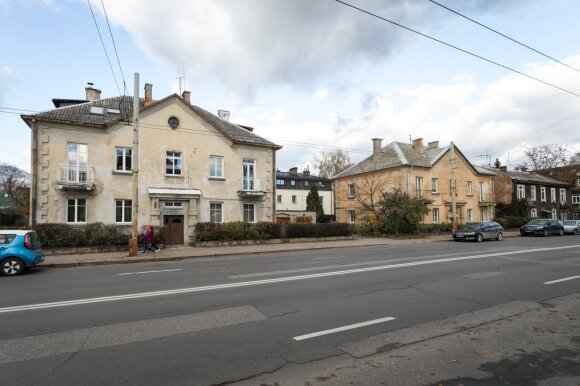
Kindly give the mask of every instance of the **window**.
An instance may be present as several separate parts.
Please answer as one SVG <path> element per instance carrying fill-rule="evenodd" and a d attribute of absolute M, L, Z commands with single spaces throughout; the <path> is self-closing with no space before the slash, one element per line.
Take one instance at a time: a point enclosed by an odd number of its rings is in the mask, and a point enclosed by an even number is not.
<path fill-rule="evenodd" d="M 243 221 L 251 223 L 255 222 L 255 205 L 252 203 L 244 203 L 243 206 Z"/>
<path fill-rule="evenodd" d="M 560 216 L 560 220 L 565 221 L 567 220 L 567 212 L 565 211 L 561 211 Z"/>
<path fill-rule="evenodd" d="M 218 178 L 222 178 L 224 177 L 223 170 L 223 157 L 221 156 L 211 155 L 210 158 L 210 177 Z"/>
<path fill-rule="evenodd" d="M 520 199 L 524 199 L 525 197 L 525 186 L 523 185 L 519 185 L 518 183 L 517 188 L 517 198 Z"/>
<path fill-rule="evenodd" d="M 486 214 L 485 209 L 480 209 L 480 221 L 486 221 L 486 216 L 485 216 Z"/>
<path fill-rule="evenodd" d="M 296 186 L 296 180 L 291 180 L 290 183 L 291 186 Z"/>
<path fill-rule="evenodd" d="M 325 187 L 325 183 L 321 181 L 318 182 L 318 187 Z"/>
<path fill-rule="evenodd" d="M 433 208 L 432 211 L 432 220 L 433 224 L 435 224 L 439 223 L 439 209 L 437 208 Z"/>
<path fill-rule="evenodd" d="M 467 209 L 467 221 L 469 222 L 473 222 L 473 209 Z"/>
<path fill-rule="evenodd" d="M 560 188 L 560 202 L 561 204 L 565 204 L 566 202 L 566 189 L 564 188 Z"/>
<path fill-rule="evenodd" d="M 530 189 L 530 195 L 531 201 L 535 202 L 536 200 L 536 186 L 531 186 Z"/>
<path fill-rule="evenodd" d="M 115 200 L 116 213 L 115 214 L 115 223 L 128 223 L 132 222 L 132 200 Z"/>
<path fill-rule="evenodd" d="M 166 175 L 175 176 L 181 175 L 181 153 L 177 152 L 167 152 L 166 155 Z"/>
<path fill-rule="evenodd" d="M 545 187 L 541 187 L 540 190 L 541 198 L 541 202 L 546 202 L 546 189 Z"/>
<path fill-rule="evenodd" d="M 86 144 L 68 143 L 68 166 L 67 181 L 75 183 L 85 183 L 87 176 L 87 170 L 88 148 Z"/>
<path fill-rule="evenodd" d="M 580 179 L 579 177 L 576 181 L 576 186 L 580 186 Z"/>
<path fill-rule="evenodd" d="M 423 182 L 423 178 L 421 177 L 416 177 L 416 198 L 422 198 Z"/>
<path fill-rule="evenodd" d="M 472 183 L 471 181 L 467 181 L 466 185 L 466 189 L 467 195 L 473 195 L 472 188 Z"/>
<path fill-rule="evenodd" d="M 556 201 L 556 188 L 551 188 L 550 193 L 551 191 L 551 203 L 556 203 L 557 199 Z"/>
<path fill-rule="evenodd" d="M 349 217 L 350 223 L 355 223 L 356 221 L 356 211 L 354 210 L 349 210 Z"/>
<path fill-rule="evenodd" d="M 67 199 L 67 223 L 86 223 L 86 199 Z"/>
<path fill-rule="evenodd" d="M 164 203 L 164 207 L 181 208 L 183 203 L 178 201 L 176 202 L 170 201 L 168 201 Z"/>
<path fill-rule="evenodd" d="M 131 171 L 132 167 L 132 149 L 130 148 L 116 147 L 116 164 L 115 171 Z"/>
<path fill-rule="evenodd" d="M 309 187 L 309 181 L 304 181 L 304 185 L 305 187 Z"/>
<path fill-rule="evenodd" d="M 537 218 L 537 210 L 536 208 L 532 208 L 530 212 L 530 217 L 533 218 Z"/>
<path fill-rule="evenodd" d="M 438 193 L 438 178 L 432 178 L 432 189 L 431 187 L 432 193 Z"/>
<path fill-rule="evenodd" d="M 485 201 L 485 191 L 484 187 L 485 187 L 483 182 L 480 182 L 479 186 L 480 200 L 481 202 Z M 484 221 L 483 219 L 482 221 Z"/>
<path fill-rule="evenodd" d="M 349 184 L 348 187 L 348 197 L 355 197 L 355 185 L 353 184 Z"/>
<path fill-rule="evenodd" d="M 282 195 L 277 195 L 277 203 L 282 203 Z"/>
<path fill-rule="evenodd" d="M 222 223 L 223 221 L 223 204 L 221 203 L 210 203 L 210 222 L 215 223 Z"/>
<path fill-rule="evenodd" d="M 576 194 L 572 195 L 572 203 L 575 204 L 580 204 L 580 194 Z"/>
<path fill-rule="evenodd" d="M 557 211 L 554 207 L 551 212 L 551 218 L 553 219 L 557 219 Z"/>
<path fill-rule="evenodd" d="M 248 190 L 252 191 L 256 190 L 255 171 L 255 160 L 251 159 L 243 159 L 243 190 Z"/>
<path fill-rule="evenodd" d="M 283 185 L 285 184 L 285 180 L 283 179 L 276 179 L 276 185 Z"/>
<path fill-rule="evenodd" d="M 297 197 L 296 195 L 292 195 L 291 200 L 292 200 L 292 204 L 296 204 L 297 202 Z"/>

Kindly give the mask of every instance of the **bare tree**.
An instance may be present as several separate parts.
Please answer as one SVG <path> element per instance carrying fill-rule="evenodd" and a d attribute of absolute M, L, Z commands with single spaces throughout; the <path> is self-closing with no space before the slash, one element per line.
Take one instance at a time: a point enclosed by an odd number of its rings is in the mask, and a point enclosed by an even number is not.
<path fill-rule="evenodd" d="M 339 149 L 334 151 L 322 152 L 320 157 L 315 156 L 314 161 L 314 168 L 318 170 L 318 175 L 324 178 L 330 178 L 352 166 L 348 152 Z"/>
<path fill-rule="evenodd" d="M 579 154 L 578 152 L 571 156 L 568 162 L 569 165 L 576 165 L 580 164 L 580 152 Z"/>
<path fill-rule="evenodd" d="M 368 173 L 358 177 L 355 184 L 354 180 L 350 183 L 355 186 L 355 198 L 360 207 L 360 211 L 368 216 L 374 216 L 374 220 L 379 221 L 381 220 L 382 210 L 381 201 L 387 189 L 390 179 L 377 173 Z"/>
<path fill-rule="evenodd" d="M 29 194 L 29 185 L 30 187 L 29 173 L 15 166 L 7 164 L 0 164 L 0 196 L 6 196 L 16 198 L 22 205 L 26 204 L 26 201 Z"/>
<path fill-rule="evenodd" d="M 514 168 L 517 170 L 538 170 L 551 168 L 568 165 L 568 151 L 565 145 L 543 145 L 541 146 L 534 146 L 524 151 L 524 153 L 527 159 L 524 163 L 518 165 Z"/>

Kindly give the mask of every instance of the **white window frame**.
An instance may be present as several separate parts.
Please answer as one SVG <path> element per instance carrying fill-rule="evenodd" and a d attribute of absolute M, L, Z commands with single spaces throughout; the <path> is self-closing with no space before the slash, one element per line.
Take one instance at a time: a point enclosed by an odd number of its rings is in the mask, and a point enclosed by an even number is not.
<path fill-rule="evenodd" d="M 165 164 L 165 175 L 170 176 L 182 176 L 182 153 L 177 151 L 166 151 Z"/>
<path fill-rule="evenodd" d="M 469 208 L 467 210 L 467 221 L 469 222 L 473 222 L 473 209 Z"/>
<path fill-rule="evenodd" d="M 283 185 L 285 184 L 285 180 L 281 178 L 277 178 L 276 181 L 276 185 L 281 186 L 279 185 Z"/>
<path fill-rule="evenodd" d="M 243 159 L 243 166 L 242 175 L 243 187 L 242 185 L 243 190 L 254 191 L 257 187 L 257 183 L 256 174 L 257 176 L 256 167 L 256 160 L 252 159 Z"/>
<path fill-rule="evenodd" d="M 290 180 L 290 186 L 295 186 L 297 185 L 297 181 L 295 179 L 291 179 L 293 180 Z"/>
<path fill-rule="evenodd" d="M 533 218 L 537 218 L 537 210 L 536 208 L 532 208 L 530 211 L 530 217 Z"/>
<path fill-rule="evenodd" d="M 439 208 L 433 208 L 432 211 L 432 223 L 434 224 L 438 224 L 439 222 Z"/>
<path fill-rule="evenodd" d="M 466 184 L 466 195 L 471 196 L 473 195 L 472 186 L 472 181 L 467 181 Z"/>
<path fill-rule="evenodd" d="M 122 172 L 128 172 L 132 171 L 132 148 L 128 147 L 115 147 L 115 171 Z M 121 158 L 121 165 L 119 165 L 119 158 Z"/>
<path fill-rule="evenodd" d="M 525 185 L 517 184 L 517 198 L 520 199 L 524 199 L 525 197 Z"/>
<path fill-rule="evenodd" d="M 305 187 L 309 187 L 310 185 L 308 180 L 306 180 L 305 179 L 304 184 Z"/>
<path fill-rule="evenodd" d="M 349 210 L 349 222 L 351 223 L 355 223 L 356 221 L 356 211 L 354 210 Z"/>
<path fill-rule="evenodd" d="M 572 197 L 572 204 L 580 204 L 580 194 L 573 194 Z"/>
<path fill-rule="evenodd" d="M 67 143 L 67 164 L 68 166 L 67 181 L 75 183 L 87 183 L 88 165 L 88 145 L 80 143 Z"/>
<path fill-rule="evenodd" d="M 540 190 L 541 202 L 544 203 L 546 202 L 546 188 L 544 187 L 540 187 Z"/>
<path fill-rule="evenodd" d="M 550 188 L 551 198 L 551 203 L 556 203 L 557 201 L 556 192 L 556 188 Z"/>
<path fill-rule="evenodd" d="M 132 200 L 124 199 L 115 199 L 115 223 L 120 224 L 126 224 L 132 222 Z M 118 215 L 118 209 L 122 210 L 120 213 L 121 215 L 119 219 Z M 128 209 L 128 214 L 127 212 Z"/>
<path fill-rule="evenodd" d="M 281 204 L 282 202 L 282 195 L 277 195 L 277 203 Z"/>
<path fill-rule="evenodd" d="M 66 215 L 66 222 L 72 224 L 85 224 L 87 217 L 87 199 L 75 198 L 73 199 L 67 199 L 66 204 L 67 204 Z M 69 221 L 69 211 L 71 208 L 71 202 L 75 202 L 72 206 L 74 213 L 73 212 L 74 217 L 73 221 Z M 84 220 L 80 220 L 78 219 L 84 216 Z M 80 205 L 82 201 L 84 205 Z M 81 212 L 82 208 L 82 216 L 80 216 Z"/>
<path fill-rule="evenodd" d="M 560 188 L 560 202 L 561 204 L 565 204 L 566 202 L 566 189 L 564 188 Z"/>
<path fill-rule="evenodd" d="M 165 201 L 163 205 L 165 206 L 163 207 L 179 208 L 183 207 L 183 202 L 179 201 Z"/>
<path fill-rule="evenodd" d="M 256 208 L 254 203 L 243 203 L 243 221 L 246 222 L 251 223 L 255 223 L 256 221 Z"/>
<path fill-rule="evenodd" d="M 480 221 L 486 221 L 486 210 L 482 208 L 481 210 L 480 208 Z"/>
<path fill-rule="evenodd" d="M 215 155 L 210 155 L 210 168 L 209 177 L 212 178 L 224 178 L 224 158 L 223 156 Z"/>
<path fill-rule="evenodd" d="M 348 197 L 350 198 L 355 197 L 355 185 L 353 184 L 348 184 Z"/>
<path fill-rule="evenodd" d="M 536 187 L 535 185 L 530 187 L 530 197 L 531 201 L 535 202 L 536 200 Z"/>
<path fill-rule="evenodd" d="M 485 201 L 485 187 L 484 182 L 480 182 L 479 185 L 480 189 L 480 201 L 483 202 Z M 484 221 L 486 220 L 481 220 Z"/>
<path fill-rule="evenodd" d="M 423 184 L 423 177 L 416 177 L 416 198 L 422 198 Z"/>
<path fill-rule="evenodd" d="M 438 193 L 438 178 L 432 178 L 432 187 L 431 189 L 432 193 Z"/>
<path fill-rule="evenodd" d="M 567 221 L 567 212 L 565 211 L 561 211 L 560 216 L 560 220 L 563 221 Z"/>
<path fill-rule="evenodd" d="M 551 215 L 553 216 L 550 218 L 554 219 L 557 219 L 557 210 L 556 208 L 552 208 Z"/>
<path fill-rule="evenodd" d="M 210 222 L 215 223 L 222 223 L 224 222 L 223 213 L 223 203 L 219 202 L 210 202 Z"/>

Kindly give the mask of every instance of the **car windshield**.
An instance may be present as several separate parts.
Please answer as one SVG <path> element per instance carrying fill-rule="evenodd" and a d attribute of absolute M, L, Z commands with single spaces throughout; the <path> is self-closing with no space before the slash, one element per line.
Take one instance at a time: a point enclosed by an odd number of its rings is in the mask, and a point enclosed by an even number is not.
<path fill-rule="evenodd" d="M 467 231 L 474 231 L 481 230 L 482 226 L 483 225 L 479 223 L 476 223 L 472 224 L 468 224 L 463 227 L 462 230 Z"/>
<path fill-rule="evenodd" d="M 566 225 L 576 226 L 576 221 L 570 220 L 568 221 L 564 221 L 563 224 Z"/>
<path fill-rule="evenodd" d="M 534 219 L 529 222 L 528 225 L 545 225 L 547 222 L 547 220 L 543 219 Z"/>

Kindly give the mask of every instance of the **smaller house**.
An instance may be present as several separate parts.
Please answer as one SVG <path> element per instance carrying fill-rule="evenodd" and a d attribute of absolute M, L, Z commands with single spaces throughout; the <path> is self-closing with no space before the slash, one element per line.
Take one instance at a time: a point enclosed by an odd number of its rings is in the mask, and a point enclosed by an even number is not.
<path fill-rule="evenodd" d="M 300 174 L 297 167 L 292 167 L 288 172 L 276 171 L 276 220 L 283 223 L 292 222 L 300 222 L 302 218 L 309 217 L 311 222 L 316 222 L 316 213 L 306 211 L 307 202 L 306 201 L 312 186 L 316 186 L 322 203 L 324 214 L 329 215 L 334 215 L 334 207 L 332 187 L 332 180 L 318 176 L 311 175 L 308 168 L 304 169 Z"/>
<path fill-rule="evenodd" d="M 570 188 L 569 183 L 546 177 L 535 172 L 519 171 L 508 171 L 507 167 L 503 166 L 498 169 L 489 169 L 496 173 L 495 184 L 496 197 L 498 210 L 505 208 L 509 208 L 513 214 L 535 218 L 549 218 L 567 220 L 570 214 Z"/>
<path fill-rule="evenodd" d="M 580 164 L 573 164 L 564 166 L 540 170 L 535 172 L 547 177 L 568 183 L 570 187 L 570 193 L 571 197 L 570 206 L 572 219 L 580 220 Z"/>

